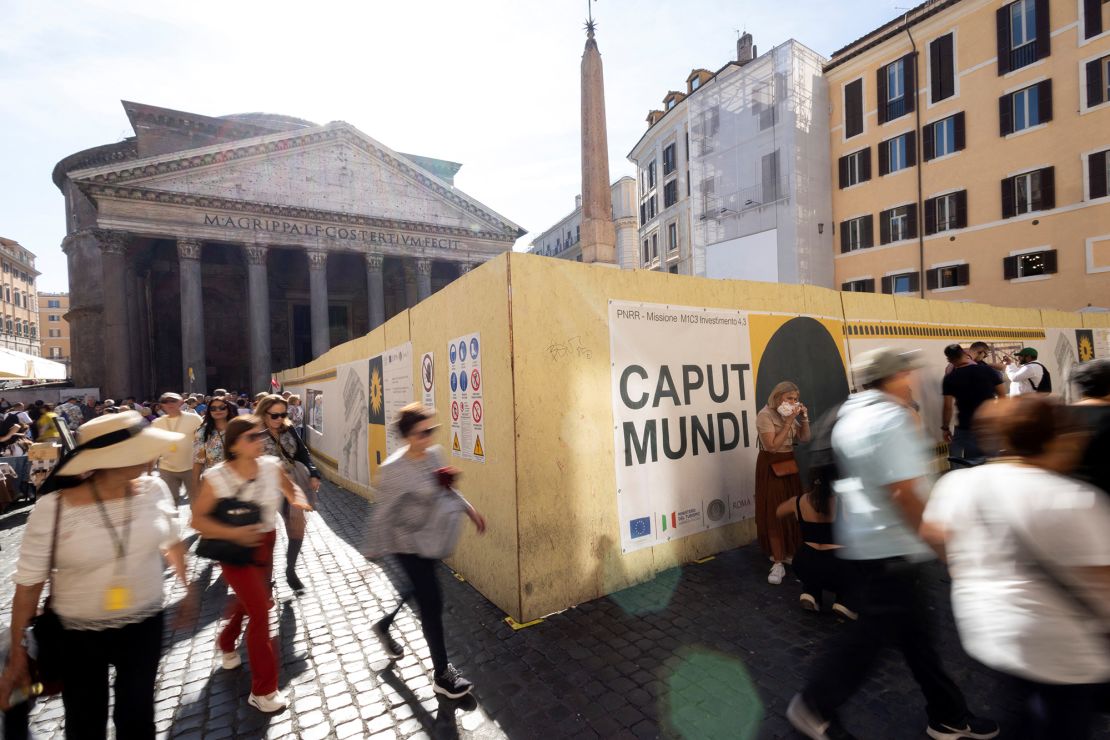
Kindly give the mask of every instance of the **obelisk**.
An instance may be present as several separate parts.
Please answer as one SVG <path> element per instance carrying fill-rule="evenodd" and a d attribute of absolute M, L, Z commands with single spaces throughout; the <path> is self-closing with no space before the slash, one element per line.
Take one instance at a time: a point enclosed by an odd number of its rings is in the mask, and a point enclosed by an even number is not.
<path fill-rule="evenodd" d="M 594 36 L 596 26 L 591 16 L 586 26 L 587 39 L 581 65 L 581 129 L 582 207 L 581 238 L 582 262 L 616 264 L 616 235 L 613 221 L 609 174 L 602 60 Z"/>

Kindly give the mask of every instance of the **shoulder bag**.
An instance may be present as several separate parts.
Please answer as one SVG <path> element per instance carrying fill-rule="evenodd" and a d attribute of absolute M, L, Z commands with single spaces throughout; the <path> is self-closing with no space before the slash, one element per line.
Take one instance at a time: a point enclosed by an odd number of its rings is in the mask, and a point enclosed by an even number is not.
<path fill-rule="evenodd" d="M 238 498 L 244 488 L 253 481 L 247 481 L 238 488 L 234 497 L 218 499 L 216 506 L 208 515 L 223 525 L 234 527 L 250 526 L 261 522 L 261 507 L 256 503 Z M 201 537 L 196 550 L 197 556 L 232 565 L 250 565 L 253 561 L 254 549 L 229 540 Z"/>
<path fill-rule="evenodd" d="M 279 438 L 277 446 L 289 468 L 289 475 L 293 482 L 302 492 L 311 505 L 315 508 L 317 495 L 316 497 L 311 487 L 311 475 L 307 467 L 301 462 L 290 456 L 281 443 Z M 299 445 L 304 443 L 297 438 Z"/>
<path fill-rule="evenodd" d="M 30 673 L 34 682 L 42 684 L 43 688 L 42 694 L 49 695 L 59 693 L 62 688 L 61 678 L 64 659 L 64 628 L 59 617 L 52 607 L 53 593 L 53 576 L 56 564 L 56 552 L 63 500 L 62 494 L 58 492 L 49 560 L 47 584 L 49 592 L 42 610 L 25 629 L 24 639 L 28 654 Z"/>

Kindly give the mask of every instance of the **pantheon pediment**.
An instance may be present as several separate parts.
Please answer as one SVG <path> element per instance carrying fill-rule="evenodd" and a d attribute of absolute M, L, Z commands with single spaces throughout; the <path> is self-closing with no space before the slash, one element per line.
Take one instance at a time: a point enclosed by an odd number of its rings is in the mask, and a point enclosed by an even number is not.
<path fill-rule="evenodd" d="M 91 199 L 132 199 L 189 205 L 219 201 L 240 212 L 263 211 L 272 215 L 288 209 L 290 213 L 341 214 L 375 222 L 423 224 L 434 230 L 478 232 L 496 239 L 514 240 L 524 230 L 409 159 L 388 148 L 347 123 L 335 122 L 326 125 L 268 134 L 240 140 L 70 172 L 69 176 Z"/>

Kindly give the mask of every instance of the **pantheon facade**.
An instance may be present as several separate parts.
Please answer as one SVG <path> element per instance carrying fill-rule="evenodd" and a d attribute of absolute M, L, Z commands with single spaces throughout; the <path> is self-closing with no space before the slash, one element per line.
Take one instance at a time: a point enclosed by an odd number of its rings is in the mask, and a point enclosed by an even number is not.
<path fill-rule="evenodd" d="M 102 397 L 147 396 L 171 389 L 201 392 L 219 386 L 256 392 L 268 388 L 271 369 L 301 365 L 337 344 L 366 333 L 488 259 L 510 249 L 525 230 L 453 186 L 457 163 L 393 151 L 345 122 L 320 125 L 287 116 L 258 114 L 212 117 L 124 101 L 135 136 L 68 156 L 55 167 L 52 178 L 65 197 L 67 233 L 62 245 L 68 259 L 73 382 L 82 387 L 100 387 Z"/>

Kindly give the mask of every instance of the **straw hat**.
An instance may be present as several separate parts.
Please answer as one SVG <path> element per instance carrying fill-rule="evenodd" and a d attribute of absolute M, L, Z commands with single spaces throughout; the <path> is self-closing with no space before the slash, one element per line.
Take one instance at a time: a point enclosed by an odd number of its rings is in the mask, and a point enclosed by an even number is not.
<path fill-rule="evenodd" d="M 82 425 L 78 431 L 78 445 L 59 465 L 55 472 L 63 476 L 76 476 L 93 470 L 128 467 L 148 463 L 156 459 L 168 450 L 170 446 L 185 440 L 185 435 L 147 426 L 138 412 L 129 410 L 120 413 L 101 416 Z"/>

